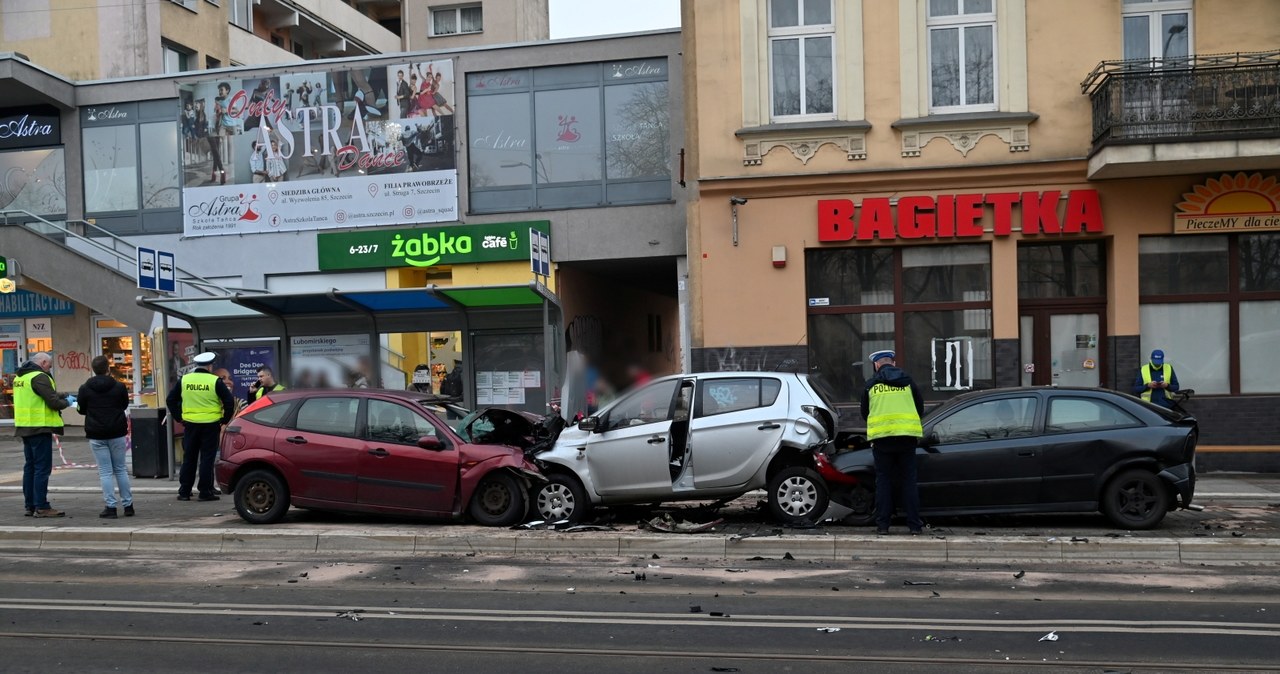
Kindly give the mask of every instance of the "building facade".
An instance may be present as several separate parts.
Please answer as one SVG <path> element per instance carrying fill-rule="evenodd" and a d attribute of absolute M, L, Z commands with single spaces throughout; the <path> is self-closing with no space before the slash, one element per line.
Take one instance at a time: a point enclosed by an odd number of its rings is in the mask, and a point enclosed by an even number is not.
<path fill-rule="evenodd" d="M 571 40 L 497 48 L 415 53 L 77 83 L 14 56 L 0 57 L 0 81 L 9 93 L 0 126 L 14 131 L 0 142 L 0 163 L 9 177 L 0 245 L 21 290 L 0 307 L 0 350 L 9 344 L 5 373 L 36 349 L 53 351 L 65 379 L 86 374 L 88 359 L 105 352 L 128 370 L 139 400 L 154 402 L 166 381 L 156 373 L 180 371 L 199 348 L 225 349 L 239 388 L 253 380 L 253 362 L 343 361 L 342 377 L 356 380 L 362 354 L 381 354 L 377 377 L 389 388 L 428 383 L 434 391 L 458 361 L 486 368 L 480 354 L 577 350 L 591 359 L 604 377 L 619 381 L 632 363 L 654 372 L 680 371 L 686 214 L 679 159 L 683 147 L 680 38 L 676 31 L 618 37 Z M 482 341 L 455 325 L 366 333 L 316 318 L 312 333 L 243 335 L 216 345 L 172 320 L 168 337 L 154 332 L 163 321 L 134 300 L 157 295 L 142 277 L 176 282 L 175 298 L 289 295 L 436 287 L 488 288 L 526 285 L 536 278 L 553 293 L 563 332 L 503 341 L 501 321 L 488 317 Z M 512 383 L 522 367 L 510 365 L 469 375 L 468 399 L 544 411 L 551 401 L 497 389 L 558 387 L 561 371 L 524 375 L 523 385 L 499 385 L 495 371 Z M 534 277 L 530 248 L 543 235 L 551 264 Z M 145 266 L 132 260 L 136 250 L 159 251 Z M 281 373 L 291 385 L 302 373 Z"/>
<path fill-rule="evenodd" d="M 683 9 L 691 175 L 699 182 L 689 208 L 692 367 L 700 370 L 799 367 L 822 374 L 852 411 L 872 368 L 865 354 L 891 347 L 936 403 L 967 389 L 1025 385 L 1100 386 L 1128 391 L 1151 350 L 1164 349 L 1183 386 L 1198 391 L 1189 407 L 1201 419 L 1201 466 L 1280 468 L 1280 446 L 1268 417 L 1280 392 L 1267 373 L 1280 364 L 1280 100 L 1277 87 L 1280 5 L 1257 0 L 1094 0 L 1066 3 L 1013 0 L 741 0 L 722 3 L 686 2 Z"/>
<path fill-rule="evenodd" d="M 547 0 L 481 0 L 465 3 L 449 3 L 433 0 L 175 0 L 84 3 L 55 0 L 48 2 L 6 4 L 0 14 L 0 52 L 12 51 L 75 82 L 242 66 L 294 63 L 310 60 L 413 51 L 449 49 L 547 40 L 549 33 Z"/>

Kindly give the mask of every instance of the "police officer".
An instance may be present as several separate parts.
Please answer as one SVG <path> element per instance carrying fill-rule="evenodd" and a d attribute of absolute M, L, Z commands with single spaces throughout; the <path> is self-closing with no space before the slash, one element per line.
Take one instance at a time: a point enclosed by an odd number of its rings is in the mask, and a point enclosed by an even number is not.
<path fill-rule="evenodd" d="M 229 422 L 235 407 L 235 401 L 231 392 L 209 368 L 217 357 L 213 352 L 205 352 L 193 357 L 196 369 L 180 378 L 169 394 L 166 400 L 170 416 L 184 425 L 184 456 L 180 471 L 178 501 L 190 501 L 198 464 L 199 472 L 198 501 L 213 501 L 219 499 L 213 483 L 213 465 L 218 450 L 220 426 Z"/>
<path fill-rule="evenodd" d="M 266 394 L 275 391 L 283 390 L 286 388 L 274 379 L 273 370 L 269 367 L 263 366 L 258 368 L 257 373 L 257 381 L 252 384 L 249 390 L 249 400 L 252 402 L 257 400 Z"/>
<path fill-rule="evenodd" d="M 1141 367 L 1134 381 L 1132 391 L 1134 395 L 1138 395 L 1144 400 L 1169 408 L 1173 408 L 1173 402 L 1167 393 L 1172 392 L 1177 392 L 1180 388 L 1176 374 L 1171 365 L 1164 362 L 1164 352 L 1160 349 L 1156 349 L 1151 352 L 1149 364 Z"/>
<path fill-rule="evenodd" d="M 17 370 L 13 384 L 13 394 L 15 435 L 22 438 L 24 449 L 23 488 L 25 515 L 37 517 L 64 517 L 64 512 L 52 508 L 47 497 L 49 479 L 52 469 L 52 437 L 54 433 L 62 435 L 64 427 L 59 411 L 75 404 L 75 397 L 57 393 L 55 382 L 49 374 L 52 364 L 51 354 L 41 352 L 35 354 Z"/>
<path fill-rule="evenodd" d="M 909 375 L 895 366 L 895 351 L 883 350 L 872 353 L 868 358 L 875 368 L 875 374 L 867 383 L 861 398 L 861 413 L 867 421 L 867 436 L 872 445 L 876 471 L 876 510 L 877 534 L 887 535 L 895 504 L 894 491 L 905 510 L 910 533 L 916 535 L 922 533 L 923 523 L 919 515 L 919 501 L 915 460 L 916 448 L 922 436 L 923 395 Z"/>

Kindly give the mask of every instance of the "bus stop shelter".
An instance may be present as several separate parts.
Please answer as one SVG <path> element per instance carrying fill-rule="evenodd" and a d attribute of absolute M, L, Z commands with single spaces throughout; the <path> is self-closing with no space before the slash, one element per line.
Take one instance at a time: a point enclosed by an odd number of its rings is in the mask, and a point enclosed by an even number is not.
<path fill-rule="evenodd" d="M 368 335 L 368 363 L 385 364 L 387 335 L 424 333 L 461 332 L 464 404 L 469 407 L 495 405 L 548 414 L 562 380 L 564 366 L 563 317 L 558 298 L 541 283 L 465 287 L 430 285 L 418 288 L 361 290 L 332 290 L 315 293 L 277 294 L 239 294 L 222 297 L 176 298 L 137 298 L 138 305 L 191 324 L 197 349 L 210 350 L 242 344 L 275 344 L 278 376 L 288 385 L 294 353 L 324 336 Z M 400 382 L 385 381 L 383 366 L 370 371 L 369 386 L 399 387 Z"/>

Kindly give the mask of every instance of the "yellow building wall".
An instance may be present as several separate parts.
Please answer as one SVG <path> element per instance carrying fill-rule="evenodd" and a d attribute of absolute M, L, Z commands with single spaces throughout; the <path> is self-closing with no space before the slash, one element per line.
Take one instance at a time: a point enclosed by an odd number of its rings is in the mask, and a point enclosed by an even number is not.
<path fill-rule="evenodd" d="M 73 80 L 94 79 L 100 76 L 99 59 L 98 8 L 81 0 L 50 0 L 47 10 L 0 13 L 0 49 L 25 54 L 31 62 Z"/>

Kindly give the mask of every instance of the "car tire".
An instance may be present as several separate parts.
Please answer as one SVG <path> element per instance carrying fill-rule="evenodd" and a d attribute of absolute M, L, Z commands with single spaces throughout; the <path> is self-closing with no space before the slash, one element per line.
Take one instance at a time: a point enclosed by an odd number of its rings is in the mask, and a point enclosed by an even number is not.
<path fill-rule="evenodd" d="M 845 524 L 853 526 L 870 526 L 875 524 L 876 506 L 874 489 L 867 487 L 863 482 L 869 480 L 874 482 L 874 476 L 860 476 L 860 483 L 847 492 L 848 503 L 842 504 L 854 510 L 842 520 Z"/>
<path fill-rule="evenodd" d="M 252 524 L 271 524 L 281 520 L 290 507 L 290 494 L 287 484 L 276 471 L 265 469 L 256 469 L 246 474 L 237 481 L 234 497 L 234 507 L 242 519 Z"/>
<path fill-rule="evenodd" d="M 527 504 L 525 492 L 514 477 L 506 471 L 491 473 L 480 482 L 472 496 L 469 508 L 469 514 L 474 521 L 485 526 L 509 526 L 520 522 L 525 515 Z"/>
<path fill-rule="evenodd" d="M 1168 509 L 1168 493 L 1163 481 L 1149 470 L 1134 469 L 1122 472 L 1110 480 L 1104 488 L 1102 496 L 1102 510 L 1115 526 L 1125 529 L 1137 530 L 1154 528 L 1164 518 Z"/>
<path fill-rule="evenodd" d="M 812 469 L 801 466 L 793 466 L 780 471 L 770 479 L 768 486 L 768 499 L 770 510 L 778 521 L 787 525 L 804 525 L 815 524 L 826 511 L 829 501 L 829 494 L 827 486 L 818 473 Z"/>
<path fill-rule="evenodd" d="M 568 521 L 571 525 L 583 522 L 590 513 L 592 506 L 584 488 L 576 477 L 564 473 L 554 472 L 547 475 L 548 481 L 537 485 L 533 489 L 533 508 L 535 516 L 539 519 L 549 522 Z"/>

